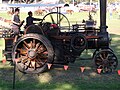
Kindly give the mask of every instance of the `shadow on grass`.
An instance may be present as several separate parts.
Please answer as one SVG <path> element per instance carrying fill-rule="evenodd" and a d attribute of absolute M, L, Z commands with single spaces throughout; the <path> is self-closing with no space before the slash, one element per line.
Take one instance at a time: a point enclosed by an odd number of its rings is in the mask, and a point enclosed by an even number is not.
<path fill-rule="evenodd" d="M 93 67 L 93 62 L 91 61 L 83 61 L 77 60 L 74 64 L 70 64 L 69 67 L 69 68 L 66 72 L 63 68 L 63 66 L 59 67 L 55 67 L 48 72 L 42 73 L 38 75 L 40 76 L 33 74 L 26 74 L 24 75 L 16 69 L 16 89 L 14 90 L 119 90 L 120 86 L 120 77 L 117 73 L 117 70 L 120 69 L 120 64 L 118 64 L 118 67 L 116 71 L 112 73 L 106 74 L 97 74 L 94 68 Z M 12 90 L 13 68 L 13 67 L 9 65 L 4 65 L 0 63 L 0 90 Z M 118 58 L 118 61 L 120 61 L 120 39 L 120 35 L 116 35 L 112 34 L 111 36 L 112 38 L 112 42 L 111 46 Z M 84 72 L 83 73 L 81 72 L 79 67 L 85 65 L 86 65 L 86 68 Z"/>
<path fill-rule="evenodd" d="M 111 43 L 111 47 L 114 51 L 114 52 L 118 59 L 118 69 L 120 69 L 120 63 L 119 65 L 120 59 L 120 35 L 111 34 L 112 39 Z"/>
<path fill-rule="evenodd" d="M 95 73 L 95 72 L 91 70 L 87 70 L 83 73 L 81 73 L 78 69 L 72 68 L 67 71 L 62 70 L 64 69 L 59 68 L 56 68 L 52 69 L 48 72 L 43 73 L 38 76 L 33 74 L 34 75 L 27 74 L 22 76 L 22 75 L 23 74 L 18 71 L 16 71 L 16 89 L 14 90 L 89 90 L 119 90 L 120 86 L 119 79 L 120 81 L 120 77 L 115 72 L 111 74 L 100 75 Z M 11 67 L 7 67 L 9 68 L 3 67 L 5 68 L 1 68 L 0 71 L 0 90 L 12 90 L 12 88 L 13 68 Z"/>

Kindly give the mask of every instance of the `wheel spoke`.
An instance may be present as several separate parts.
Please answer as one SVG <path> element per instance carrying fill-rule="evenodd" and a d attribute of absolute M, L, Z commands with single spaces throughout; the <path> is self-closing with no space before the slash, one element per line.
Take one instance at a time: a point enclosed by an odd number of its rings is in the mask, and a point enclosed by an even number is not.
<path fill-rule="evenodd" d="M 32 62 L 31 60 L 31 67 L 35 69 L 36 69 L 36 63 L 34 59 Z"/>
<path fill-rule="evenodd" d="M 43 65 L 46 61 L 47 57 L 44 58 L 39 55 L 38 56 L 38 60 L 40 63 L 41 61 Z"/>
<path fill-rule="evenodd" d="M 55 22 L 52 15 L 50 13 L 50 17 L 53 25 L 54 23 L 55 25 Z"/>
<path fill-rule="evenodd" d="M 115 68 L 117 63 L 115 62 L 111 63 L 113 64 L 110 63 L 110 66 L 113 68 Z"/>
<path fill-rule="evenodd" d="M 28 44 L 27 45 L 26 41 L 23 41 L 24 45 L 29 49 L 30 48 Z"/>
<path fill-rule="evenodd" d="M 40 45 L 37 51 L 39 52 L 37 53 L 42 53 L 46 51 L 46 48 L 42 45 Z"/>
<path fill-rule="evenodd" d="M 25 64 L 28 68 L 29 67 L 31 62 L 29 59 Z"/>
<path fill-rule="evenodd" d="M 96 65 L 102 65 L 102 63 L 101 59 L 98 59 L 95 61 Z"/>
<path fill-rule="evenodd" d="M 16 49 L 21 53 L 19 54 L 26 55 L 27 53 L 27 51 L 26 50 L 21 48 L 22 49 Z"/>
<path fill-rule="evenodd" d="M 105 59 L 108 60 L 109 55 L 108 53 Z"/>
<path fill-rule="evenodd" d="M 38 59 L 39 65 L 40 63 L 42 67 L 46 62 L 48 60 L 44 60 L 44 61 L 40 59 Z"/>
<path fill-rule="evenodd" d="M 23 47 L 27 50 L 30 49 L 24 44 L 23 43 Z"/>
<path fill-rule="evenodd" d="M 100 51 L 96 56 L 95 54 L 95 63 L 97 67 L 102 69 L 104 74 L 105 73 L 111 72 L 116 68 L 118 63 L 117 64 L 117 59 L 113 52 L 112 52 L 108 50 L 102 50 L 104 51 Z"/>
<path fill-rule="evenodd" d="M 34 42 L 30 41 L 30 46 L 31 50 L 33 47 L 33 43 Z"/>
<path fill-rule="evenodd" d="M 96 62 L 96 65 L 101 65 L 103 63 L 99 62 Z"/>
<path fill-rule="evenodd" d="M 44 59 L 48 58 L 48 57 L 47 53 L 46 55 L 42 53 L 37 55 L 39 55 L 39 58 Z"/>
<path fill-rule="evenodd" d="M 116 60 L 111 59 L 109 62 L 110 66 L 112 66 L 116 67 L 117 63 Z"/>
<path fill-rule="evenodd" d="M 64 17 L 62 16 L 63 17 L 59 19 L 58 24 L 60 24 Z"/>
<path fill-rule="evenodd" d="M 106 59 L 106 52 L 104 52 L 102 53 L 103 59 Z"/>
<path fill-rule="evenodd" d="M 37 43 L 35 49 L 35 51 L 37 51 L 40 45 L 40 43 Z"/>
<path fill-rule="evenodd" d="M 38 62 L 37 60 L 36 64 L 36 68 L 39 68 L 43 66 L 43 64 Z"/>
<path fill-rule="evenodd" d="M 24 56 L 25 57 L 21 57 L 22 62 L 24 65 L 27 61 L 28 63 L 28 57 Z"/>
<path fill-rule="evenodd" d="M 96 61 L 102 62 L 103 61 L 99 56 L 98 58 L 97 56 Z"/>
<path fill-rule="evenodd" d="M 103 69 L 105 67 L 103 65 L 99 65 L 98 68 Z"/>
<path fill-rule="evenodd" d="M 104 60 L 104 57 L 103 59 L 102 54 L 98 55 L 100 56 L 101 60 Z"/>
<path fill-rule="evenodd" d="M 33 48 L 35 48 L 35 39 L 33 39 Z"/>
<path fill-rule="evenodd" d="M 111 54 L 107 52 L 103 52 L 103 58 L 106 59 L 108 58 L 108 55 Z"/>
<path fill-rule="evenodd" d="M 44 62 L 43 62 L 40 58 L 36 60 L 37 65 L 40 67 L 44 65 L 46 63 Z"/>

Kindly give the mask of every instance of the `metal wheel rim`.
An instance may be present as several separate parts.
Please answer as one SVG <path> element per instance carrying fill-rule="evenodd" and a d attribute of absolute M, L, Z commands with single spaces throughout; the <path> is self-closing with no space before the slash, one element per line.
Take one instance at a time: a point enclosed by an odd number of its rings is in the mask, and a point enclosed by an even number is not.
<path fill-rule="evenodd" d="M 43 42 L 40 42 L 40 45 L 39 43 L 39 39 L 37 38 L 30 37 L 32 38 L 26 37 L 28 38 L 24 38 L 20 40 L 21 41 L 17 43 L 13 50 L 13 60 L 20 69 L 21 72 L 30 73 L 39 73 L 40 68 L 42 68 L 46 67 L 47 62 L 51 62 L 53 60 L 53 50 L 52 48 L 50 49 L 49 46 L 44 45 Z M 28 42 L 26 42 L 27 39 L 31 39 L 32 40 Z M 43 49 L 40 47 L 44 47 L 44 48 L 43 52 L 41 49 Z M 35 34 L 34 36 L 41 36 L 36 34 Z M 33 42 L 37 43 L 35 44 L 31 42 L 33 39 Z M 32 48 L 28 46 L 33 45 Z M 33 34 L 31 34 L 25 36 L 29 36 L 30 35 L 30 36 Z M 23 52 L 19 50 L 19 49 L 23 50 Z M 37 51 L 36 53 L 33 51 Z M 48 50 L 49 48 L 50 50 Z M 18 58 L 19 57 L 21 58 Z M 51 61 L 50 60 L 51 58 Z"/>
<path fill-rule="evenodd" d="M 109 50 L 102 50 L 96 54 L 94 58 L 96 67 L 102 69 L 103 74 L 104 73 L 108 73 L 111 72 L 117 68 L 118 62 L 117 58 L 113 52 Z"/>

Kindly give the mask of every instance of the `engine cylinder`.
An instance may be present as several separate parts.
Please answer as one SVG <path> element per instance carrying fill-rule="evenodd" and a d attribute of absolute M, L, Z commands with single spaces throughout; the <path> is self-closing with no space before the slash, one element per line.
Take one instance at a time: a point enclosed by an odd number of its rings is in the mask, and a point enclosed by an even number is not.
<path fill-rule="evenodd" d="M 87 46 L 89 46 L 86 48 L 91 49 L 97 49 L 101 48 L 105 49 L 109 48 L 110 39 L 109 36 L 108 32 L 102 33 L 100 31 L 100 34 L 99 32 L 97 36 L 99 37 L 95 39 L 91 38 L 92 39 L 87 39 L 87 44 L 88 42 Z"/>

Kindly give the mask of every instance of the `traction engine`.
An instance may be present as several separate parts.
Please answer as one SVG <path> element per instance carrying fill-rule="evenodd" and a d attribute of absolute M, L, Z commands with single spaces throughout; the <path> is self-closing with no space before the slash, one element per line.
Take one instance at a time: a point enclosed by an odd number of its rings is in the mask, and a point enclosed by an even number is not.
<path fill-rule="evenodd" d="M 83 24 L 75 24 L 71 26 L 69 21 L 67 17 L 59 11 L 59 7 L 57 8 L 57 12 L 53 12 L 49 13 L 43 17 L 43 20 L 37 25 L 31 25 L 24 30 L 25 31 L 21 33 L 15 41 L 14 36 L 14 32 L 11 32 L 11 30 L 6 30 L 8 31 L 1 32 L 2 37 L 5 38 L 5 47 L 4 54 L 6 55 L 6 59 L 15 63 L 17 67 L 21 72 L 26 73 L 39 73 L 45 71 L 47 68 L 47 63 L 56 64 L 66 64 L 75 62 L 76 58 L 78 58 L 85 49 L 93 49 L 95 50 L 93 54 L 92 59 L 94 60 L 96 68 L 100 68 L 104 73 L 113 71 L 117 67 L 118 63 L 117 57 L 116 56 L 113 51 L 110 47 L 110 37 L 108 31 L 107 33 L 106 18 L 106 0 L 100 0 L 100 28 L 95 28 L 96 23 L 97 22 L 93 20 L 91 15 L 89 13 L 89 20 L 83 20 Z M 47 22 L 48 18 L 50 18 L 52 22 Z"/>

